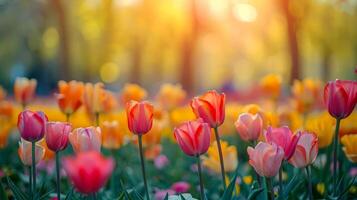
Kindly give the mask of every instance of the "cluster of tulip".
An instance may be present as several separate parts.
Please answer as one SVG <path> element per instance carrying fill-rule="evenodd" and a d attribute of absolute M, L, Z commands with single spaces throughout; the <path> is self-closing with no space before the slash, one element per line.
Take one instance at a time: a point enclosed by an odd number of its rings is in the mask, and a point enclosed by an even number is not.
<path fill-rule="evenodd" d="M 61 167 L 77 191 L 87 197 L 96 199 L 99 191 L 111 177 L 116 165 L 115 159 L 103 157 L 101 148 L 116 149 L 123 145 L 126 136 L 118 125 L 118 121 L 106 121 L 100 123 L 100 116 L 117 107 L 114 93 L 104 89 L 104 85 L 100 83 L 95 84 L 72 81 L 68 82 L 59 81 L 59 93 L 55 95 L 60 109 L 68 122 L 50 121 L 44 112 L 25 109 L 35 94 L 36 81 L 20 78 L 15 83 L 14 92 L 16 100 L 22 105 L 22 110 L 18 116 L 17 125 L 21 136 L 18 153 L 22 162 L 30 171 L 28 193 L 21 192 L 8 178 L 10 187 L 16 199 L 42 199 L 36 188 L 36 165 L 44 158 L 46 151 L 55 152 L 57 199 L 61 199 Z M 236 131 L 242 141 L 249 145 L 246 149 L 250 165 L 256 173 L 256 185 L 252 184 L 250 198 L 266 198 L 273 199 L 277 196 L 281 199 L 287 198 L 291 186 L 284 185 L 284 171 L 288 169 L 287 162 L 295 168 L 306 169 L 307 191 L 307 198 L 314 199 L 311 167 L 317 157 L 319 149 L 330 145 L 332 137 L 327 137 L 322 134 L 334 136 L 332 149 L 328 149 L 326 165 L 332 164 L 332 177 L 331 184 L 333 191 L 328 195 L 333 198 L 342 198 L 347 193 L 339 190 L 349 190 L 354 181 L 345 188 L 341 188 L 341 184 L 339 155 L 340 141 L 345 145 L 344 151 L 350 162 L 357 162 L 357 152 L 354 143 L 357 135 L 348 134 L 339 139 L 341 121 L 351 115 L 357 102 L 357 81 L 337 80 L 326 83 L 323 99 L 329 113 L 336 121 L 334 135 L 331 129 L 334 125 L 322 131 L 324 127 L 310 128 L 308 123 L 329 123 L 319 116 L 315 121 L 306 116 L 303 128 L 294 128 L 293 124 L 277 126 L 271 113 L 262 111 L 258 106 L 249 105 L 238 117 L 234 124 Z M 237 177 L 240 172 L 237 167 L 237 150 L 221 139 L 227 112 L 238 114 L 234 109 L 226 108 L 226 94 L 214 91 L 209 91 L 201 96 L 191 99 L 190 104 L 194 117 L 174 123 L 172 118 L 170 123 L 174 126 L 173 135 L 178 145 L 185 154 L 196 158 L 200 195 L 200 199 L 208 199 L 204 185 L 202 164 L 221 176 L 224 193 L 222 199 L 232 199 L 234 190 L 238 181 Z M 128 131 L 132 133 L 129 140 L 135 140 L 138 145 L 145 195 L 148 200 L 153 195 L 148 185 L 145 160 L 154 157 L 157 168 L 161 169 L 168 159 L 160 154 L 162 148 L 148 148 L 150 141 L 161 143 L 151 131 L 161 124 L 156 120 L 162 116 L 150 102 L 141 100 L 148 94 L 136 85 L 129 85 L 123 90 L 131 90 L 121 95 L 126 108 L 125 113 Z M 308 79 L 306 82 L 296 82 L 293 88 L 297 109 L 306 115 L 313 108 L 316 98 L 321 95 Z M 161 106 L 173 113 L 175 108 L 184 101 L 186 94 L 180 87 L 165 85 L 160 91 L 158 98 Z M 279 79 L 273 76 L 267 76 L 261 83 L 263 91 L 268 91 L 273 102 L 277 103 L 279 95 Z M 72 117 L 82 105 L 95 126 L 73 128 L 70 122 Z M 70 142 L 75 155 L 60 158 L 60 152 L 65 150 Z M 0 117 L 10 109 L 2 101 L 4 95 L 0 95 Z M 171 191 L 155 192 L 155 198 L 160 200 L 168 197 Z M 179 193 L 187 191 L 188 185 L 173 186 Z M 227 187 L 228 171 L 237 173 Z M 277 174 L 279 193 L 275 194 L 273 180 Z M 125 192 L 119 195 L 119 199 L 130 199 Z M 308 90 L 311 95 L 300 95 Z M 181 198 L 192 199 L 192 197 L 181 196 Z M 210 138 L 213 130 L 214 138 Z M 171 90 L 176 90 L 173 96 Z M 202 155 L 208 153 L 208 157 Z M 140 194 L 136 198 L 141 199 Z"/>

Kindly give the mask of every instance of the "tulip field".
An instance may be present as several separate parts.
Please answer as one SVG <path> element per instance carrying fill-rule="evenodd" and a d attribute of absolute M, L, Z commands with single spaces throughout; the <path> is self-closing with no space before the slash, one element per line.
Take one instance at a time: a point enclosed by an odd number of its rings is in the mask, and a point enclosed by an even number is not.
<path fill-rule="evenodd" d="M 110 91 L 103 83 L 86 83 L 79 81 L 59 81 L 53 95 L 41 96 L 36 93 L 37 80 L 18 76 L 13 86 L 13 91 L 6 91 L 0 86 L 0 199 L 35 200 L 77 200 L 81 199 L 122 200 L 190 200 L 194 199 L 211 200 L 253 200 L 323 199 L 338 200 L 357 199 L 357 113 L 355 109 L 357 101 L 357 82 L 353 80 L 332 80 L 328 82 L 312 79 L 295 80 L 291 85 L 283 84 L 281 76 L 274 74 L 268 74 L 256 83 L 255 87 L 241 95 L 239 91 L 206 90 L 192 95 L 177 84 L 163 84 L 156 93 L 150 93 L 143 87 L 136 84 L 126 84 L 117 92 Z"/>

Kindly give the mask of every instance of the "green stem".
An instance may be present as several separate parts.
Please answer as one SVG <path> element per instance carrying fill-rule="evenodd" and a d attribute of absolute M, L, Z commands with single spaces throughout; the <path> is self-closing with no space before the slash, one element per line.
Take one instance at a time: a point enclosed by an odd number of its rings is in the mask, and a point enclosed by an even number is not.
<path fill-rule="evenodd" d="M 115 177 L 114 172 L 113 174 L 110 181 L 110 186 L 113 193 L 116 191 L 114 191 L 115 189 Z M 115 150 L 113 149 L 111 149 L 111 152 L 112 156 L 114 159 L 115 164 L 117 165 L 116 161 Z"/>
<path fill-rule="evenodd" d="M 148 188 L 146 177 L 145 167 L 145 163 L 144 159 L 142 143 L 142 135 L 138 135 L 139 145 L 139 150 L 141 162 L 142 173 L 144 182 L 145 189 L 146 195 L 148 200 L 150 200 L 150 198 Z"/>
<path fill-rule="evenodd" d="M 96 126 L 99 126 L 99 119 L 100 115 L 97 111 L 97 113 L 95 113 L 95 116 Z"/>
<path fill-rule="evenodd" d="M 341 119 L 336 119 L 336 125 L 334 138 L 333 145 L 333 194 L 336 195 L 337 195 L 337 179 L 338 181 L 337 172 L 337 162 L 338 158 L 339 144 L 339 133 L 340 123 Z"/>
<path fill-rule="evenodd" d="M 201 164 L 200 157 L 201 156 L 197 155 L 197 159 L 198 171 L 200 186 L 200 188 L 201 200 L 205 200 L 204 188 L 203 183 L 202 175 Z"/>
<path fill-rule="evenodd" d="M 270 200 L 274 200 L 274 191 L 272 185 L 272 180 L 273 179 L 269 178 L 266 177 L 267 192 L 268 197 L 269 195 L 269 191 L 270 193 Z"/>
<path fill-rule="evenodd" d="M 283 179 L 282 181 L 283 166 L 282 167 L 283 163 L 282 162 L 282 164 L 279 170 L 279 176 L 278 174 L 279 182 L 279 195 L 282 196 L 283 196 Z"/>
<path fill-rule="evenodd" d="M 32 194 L 32 170 L 31 166 L 28 167 L 29 173 L 29 192 L 31 196 Z"/>
<path fill-rule="evenodd" d="M 33 200 L 36 199 L 36 165 L 35 160 L 36 162 L 35 155 L 35 146 L 36 144 L 33 140 L 32 145 L 32 198 Z"/>
<path fill-rule="evenodd" d="M 306 171 L 308 182 L 308 188 L 309 200 L 313 200 L 312 189 L 311 173 L 309 166 L 306 166 Z"/>
<path fill-rule="evenodd" d="M 66 113 L 66 122 L 70 122 L 70 114 L 68 113 Z"/>
<path fill-rule="evenodd" d="M 221 172 L 223 184 L 224 190 L 226 190 L 225 175 L 224 164 L 222 151 L 220 142 L 220 138 L 218 130 L 218 127 L 215 127 L 214 130 L 217 143 L 219 155 L 220 161 Z"/>
<path fill-rule="evenodd" d="M 56 160 L 56 176 L 57 192 L 57 199 L 60 200 L 60 183 L 61 185 L 60 180 L 60 157 L 59 152 L 56 152 L 56 156 L 55 154 Z"/>

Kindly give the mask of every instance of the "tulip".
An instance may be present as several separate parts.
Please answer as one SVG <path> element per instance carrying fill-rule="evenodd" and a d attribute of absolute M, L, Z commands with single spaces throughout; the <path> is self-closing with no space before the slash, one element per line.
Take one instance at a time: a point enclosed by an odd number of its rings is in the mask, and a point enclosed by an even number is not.
<path fill-rule="evenodd" d="M 223 157 L 224 159 L 225 172 L 234 172 L 236 169 L 238 164 L 237 155 L 237 150 L 235 146 L 231 145 L 224 141 L 221 141 Z M 203 157 L 203 165 L 207 167 L 209 169 L 218 174 L 220 173 L 220 164 L 216 141 L 214 141 L 210 146 L 207 153 L 209 157 Z"/>
<path fill-rule="evenodd" d="M 190 184 L 186 182 L 182 181 L 178 182 L 177 182 L 173 184 L 170 188 L 176 192 L 177 193 L 183 193 L 187 192 L 190 188 Z"/>
<path fill-rule="evenodd" d="M 49 149 L 55 152 L 56 152 L 56 175 L 57 181 L 56 179 L 57 189 L 57 198 L 60 200 L 60 164 L 59 162 L 60 158 L 59 151 L 60 151 L 64 150 L 67 146 L 68 142 L 68 136 L 71 131 L 71 126 L 69 123 L 57 122 L 47 122 L 46 127 L 46 133 L 45 135 L 46 143 Z"/>
<path fill-rule="evenodd" d="M 5 101 L 0 101 L 0 119 L 11 120 L 12 118 L 14 109 L 12 103 L 8 101 L 3 100 Z"/>
<path fill-rule="evenodd" d="M 174 135 L 177 142 L 180 147 L 184 153 L 190 156 L 196 156 L 198 165 L 198 173 L 200 181 L 200 185 L 201 199 L 204 199 L 204 190 L 202 178 L 201 168 L 201 164 L 200 155 L 206 153 L 209 147 L 210 143 L 210 129 L 209 124 L 205 122 L 200 118 L 195 121 L 189 121 L 184 123 L 180 125 L 174 129 Z"/>
<path fill-rule="evenodd" d="M 114 160 L 110 158 L 108 159 L 102 156 L 99 152 L 93 151 L 83 152 L 79 153 L 75 156 L 64 157 L 62 161 L 64 169 L 67 175 L 78 192 L 88 195 L 95 195 L 95 193 L 99 191 L 100 188 L 104 186 L 111 175 L 115 166 Z"/>
<path fill-rule="evenodd" d="M 134 101 L 143 101 L 147 96 L 147 91 L 143 88 L 136 84 L 125 84 L 123 90 L 122 88 L 121 95 L 122 101 L 124 104 L 124 105 L 133 100 Z"/>
<path fill-rule="evenodd" d="M 17 101 L 23 106 L 23 110 L 25 108 L 27 104 L 31 101 L 35 93 L 37 82 L 35 79 L 28 79 L 24 77 L 20 77 L 16 78 L 14 86 L 14 93 L 16 101 Z"/>
<path fill-rule="evenodd" d="M 82 97 L 84 89 L 84 86 L 82 82 L 72 81 L 68 82 L 68 83 L 64 81 L 59 81 L 58 84 L 59 92 L 56 96 L 57 98 L 58 104 L 61 110 L 67 117 L 67 121 L 69 120 L 69 116 L 78 110 L 78 109 L 82 104 Z"/>
<path fill-rule="evenodd" d="M 143 151 L 142 136 L 148 132 L 149 132 L 152 127 L 153 121 L 153 113 L 154 109 L 152 105 L 146 101 L 140 102 L 135 101 L 131 100 L 133 101 L 128 102 L 126 106 L 127 119 L 128 123 L 128 127 L 131 132 L 137 135 L 138 135 L 139 147 L 140 158 L 143 177 L 145 189 L 147 199 L 149 200 L 150 199 L 146 178 L 145 165 Z"/>
<path fill-rule="evenodd" d="M 338 181 L 337 173 L 338 175 L 337 168 L 337 163 L 339 147 L 339 142 L 338 137 L 340 125 L 340 121 L 345 118 L 349 116 L 352 112 L 357 102 L 357 81 L 343 80 L 337 80 L 328 82 L 324 89 L 324 101 L 330 115 L 336 119 L 336 125 L 333 146 L 333 181 L 334 185 L 333 194 L 335 195 L 337 192 L 337 179 Z"/>
<path fill-rule="evenodd" d="M 22 138 L 30 142 L 34 142 L 38 141 L 44 137 L 46 126 L 45 128 L 46 123 L 48 120 L 47 116 L 42 112 L 38 111 L 39 112 L 35 112 L 28 110 L 26 110 L 21 112 L 18 116 L 18 120 L 17 125 Z"/>
<path fill-rule="evenodd" d="M 276 128 L 268 127 L 267 131 L 265 133 L 265 137 L 267 142 L 270 143 L 274 143 L 282 148 L 284 152 L 284 158 L 285 160 L 289 160 L 295 151 L 297 143 L 298 143 L 301 133 L 299 131 L 297 134 L 293 134 L 290 129 L 286 126 L 282 126 L 284 127 Z M 281 196 L 283 193 L 282 173 L 282 169 L 280 169 L 279 172 L 279 184 L 280 189 L 279 191 Z"/>
<path fill-rule="evenodd" d="M 297 143 L 298 143 L 301 133 L 299 131 L 297 134 L 293 134 L 290 129 L 286 126 L 282 126 L 284 127 L 276 128 L 268 127 L 267 131 L 265 133 L 265 137 L 267 142 L 270 143 L 274 143 L 281 147 L 284 151 L 284 158 L 285 160 L 289 160 L 295 151 Z"/>
<path fill-rule="evenodd" d="M 92 127 L 74 129 L 70 134 L 69 132 L 69 140 L 75 152 L 77 153 L 85 151 L 96 151 L 100 152 L 101 144 L 101 130 L 99 127 L 95 127 L 91 126 Z"/>
<path fill-rule="evenodd" d="M 8 140 L 8 138 L 11 133 L 12 125 L 7 122 L 0 119 L 0 149 L 4 148 L 5 147 L 6 147 Z"/>
<path fill-rule="evenodd" d="M 225 116 L 225 93 L 220 94 L 213 90 L 214 91 L 209 91 L 202 96 L 193 98 L 191 102 L 191 106 L 197 118 L 202 118 L 204 122 L 208 123 L 214 129 L 217 142 L 218 150 L 220 159 L 221 173 L 224 189 L 226 189 L 224 169 L 224 164 L 219 135 L 218 131 L 218 127 L 224 122 Z"/>
<path fill-rule="evenodd" d="M 279 98 L 281 91 L 281 84 L 282 80 L 281 76 L 274 74 L 268 74 L 262 78 L 260 82 L 260 86 L 264 93 L 270 95 L 273 100 L 275 101 Z"/>
<path fill-rule="evenodd" d="M 327 83 L 324 89 L 324 101 L 330 115 L 337 119 L 343 119 L 349 116 L 352 112 L 357 102 L 357 81 L 341 80 L 334 80 L 336 81 L 331 81 Z"/>
<path fill-rule="evenodd" d="M 301 113 L 306 113 L 312 109 L 314 105 L 321 102 L 318 100 L 322 100 L 320 96 L 321 93 L 320 93 L 322 89 L 320 81 L 318 81 L 310 79 L 305 79 L 301 81 L 295 80 L 292 87 L 292 92 L 293 96 L 297 103 L 298 109 Z"/>
<path fill-rule="evenodd" d="M 316 135 L 308 132 L 302 132 L 301 136 L 297 144 L 296 149 L 292 157 L 290 158 L 289 163 L 298 168 L 306 167 L 314 162 L 317 156 L 318 150 L 318 139 Z"/>
<path fill-rule="evenodd" d="M 254 141 L 258 140 L 259 137 L 262 132 L 263 128 L 263 121 L 260 115 L 258 114 L 253 115 L 253 114 L 248 113 L 244 113 L 239 116 L 239 117 L 235 124 L 236 129 L 242 140 L 247 141 Z"/>
<path fill-rule="evenodd" d="M 324 113 L 320 113 L 316 114 L 308 115 L 306 119 L 305 128 L 306 131 L 314 133 L 318 138 L 318 147 L 320 148 L 324 148 L 328 146 L 332 143 L 333 135 L 333 131 L 335 127 L 335 120 L 326 112 Z"/>
<path fill-rule="evenodd" d="M 357 134 L 350 134 L 348 135 L 344 135 L 341 139 L 341 143 L 342 143 L 344 147 L 343 149 L 346 156 L 352 163 L 357 163 Z"/>
<path fill-rule="evenodd" d="M 161 155 L 157 156 L 154 160 L 154 164 L 157 169 L 162 169 L 169 164 L 169 158 L 168 160 L 167 156 L 163 155 Z"/>
<path fill-rule="evenodd" d="M 269 143 L 259 142 L 255 148 L 250 147 L 249 146 L 247 150 L 249 157 L 249 163 L 255 170 L 260 176 L 265 176 L 268 187 L 268 190 L 272 191 L 271 192 L 271 199 L 274 199 L 274 193 L 272 188 L 271 177 L 275 177 L 278 172 L 282 163 L 282 161 L 284 157 L 284 149 L 274 143 L 270 144 Z"/>
<path fill-rule="evenodd" d="M 111 149 L 117 149 L 121 147 L 123 145 L 124 141 L 124 132 L 119 125 L 118 121 L 104 121 L 102 124 L 101 128 L 102 134 L 102 144 L 104 148 Z"/>
<path fill-rule="evenodd" d="M 31 167 L 32 163 L 32 154 L 31 149 L 32 151 L 32 146 L 31 142 L 29 142 L 21 138 L 19 144 L 19 146 L 18 153 L 21 160 L 24 165 L 27 166 Z M 39 144 L 39 142 L 36 142 L 35 149 L 35 164 L 38 164 L 43 158 L 45 154 L 45 150 L 44 147 Z"/>
<path fill-rule="evenodd" d="M 300 138 L 295 151 L 292 157 L 290 158 L 289 163 L 293 165 L 295 167 L 300 168 L 305 167 L 308 181 L 308 183 L 309 199 L 312 200 L 312 187 L 311 174 L 311 170 L 309 166 L 311 164 L 314 162 L 317 156 L 318 150 L 318 141 L 317 136 L 311 133 L 305 132 L 303 132 Z"/>
<path fill-rule="evenodd" d="M 142 135 L 148 132 L 149 132 L 152 127 L 153 117 L 153 113 L 154 109 L 152 105 L 146 101 L 140 102 L 135 101 L 131 101 L 127 103 L 126 108 L 128 127 L 131 132 L 138 135 Z"/>
<path fill-rule="evenodd" d="M 185 100 L 186 96 L 186 92 L 183 90 L 181 85 L 177 84 L 176 85 L 170 84 L 164 84 L 162 85 L 161 86 L 159 92 L 157 96 L 157 99 L 161 106 L 162 106 L 166 109 L 171 110 L 176 107 L 178 106 Z"/>

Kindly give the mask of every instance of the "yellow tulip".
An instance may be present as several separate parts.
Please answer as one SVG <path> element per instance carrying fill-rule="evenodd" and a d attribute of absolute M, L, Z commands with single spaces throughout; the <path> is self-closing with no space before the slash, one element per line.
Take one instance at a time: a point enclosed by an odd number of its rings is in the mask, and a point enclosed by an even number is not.
<path fill-rule="evenodd" d="M 156 98 L 157 98 L 157 100 L 160 104 L 163 107 L 168 110 L 171 110 L 176 107 L 183 103 L 186 97 L 186 93 L 185 90 L 183 90 L 181 85 L 179 84 L 174 85 L 172 84 L 163 84 L 161 86 Z"/>
<path fill-rule="evenodd" d="M 309 112 L 318 101 L 321 100 L 322 94 L 321 96 L 322 92 L 321 82 L 317 80 L 307 79 L 305 79 L 301 81 L 295 80 L 292 87 L 292 93 L 295 100 L 297 104 L 297 110 L 302 113 L 304 113 Z"/>
<path fill-rule="evenodd" d="M 182 107 L 178 107 L 171 111 L 170 115 L 171 123 L 172 126 L 176 126 L 186 121 L 193 120 L 196 118 L 190 106 L 184 106 Z"/>
<path fill-rule="evenodd" d="M 280 75 L 274 74 L 268 74 L 261 79 L 260 84 L 261 88 L 263 91 L 265 93 L 271 96 L 272 99 L 275 100 L 280 96 L 282 79 Z"/>
<path fill-rule="evenodd" d="M 236 147 L 232 145 L 230 147 L 227 142 L 221 140 L 221 144 L 224 164 L 225 168 L 225 172 L 231 172 L 236 170 L 238 164 L 237 155 L 237 151 Z M 202 157 L 203 161 L 203 165 L 214 172 L 218 174 L 221 173 L 220 168 L 220 161 L 218 152 L 217 147 L 218 149 L 216 141 L 214 141 L 209 148 L 207 152 L 208 156 Z"/>
<path fill-rule="evenodd" d="M 307 116 L 305 124 L 305 130 L 313 133 L 317 135 L 319 142 L 319 148 L 323 148 L 328 146 L 331 144 L 335 127 L 335 120 L 326 112 L 322 113 L 314 114 Z"/>
<path fill-rule="evenodd" d="M 357 163 L 357 134 L 352 134 L 348 135 L 345 135 L 341 138 L 341 142 L 344 146 L 343 150 L 344 150 L 346 156 L 351 162 L 356 163 Z"/>
<path fill-rule="evenodd" d="M 143 88 L 136 84 L 125 84 L 123 90 L 122 88 L 121 97 L 124 104 L 125 104 L 131 100 L 140 101 L 144 100 L 147 96 L 147 91 Z"/>

